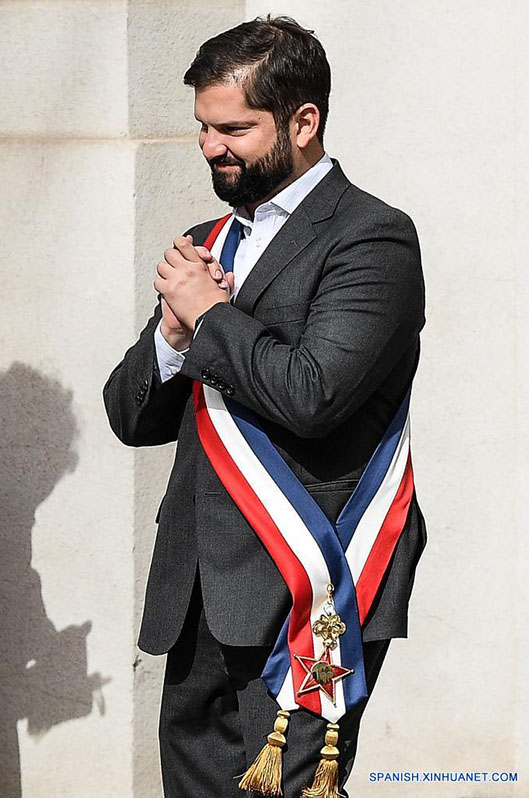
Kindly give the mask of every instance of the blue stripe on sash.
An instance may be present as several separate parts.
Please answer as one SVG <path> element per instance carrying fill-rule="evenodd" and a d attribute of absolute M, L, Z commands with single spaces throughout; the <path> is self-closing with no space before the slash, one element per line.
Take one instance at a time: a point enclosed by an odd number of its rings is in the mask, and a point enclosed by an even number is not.
<path fill-rule="evenodd" d="M 219 260 L 225 272 L 233 271 L 235 255 L 238 247 L 241 240 L 243 227 L 241 223 L 235 217 L 231 221 L 229 230 L 223 246 Z"/>
<path fill-rule="evenodd" d="M 369 461 L 353 493 L 342 510 L 336 524 L 336 530 L 344 551 L 347 551 L 357 527 L 361 519 L 381 485 L 397 448 L 407 416 L 410 401 L 411 389 L 408 389 L 403 401 L 386 432 Z"/>
<path fill-rule="evenodd" d="M 288 632 L 290 617 L 290 612 L 283 624 L 273 649 L 266 663 L 262 673 L 262 677 L 271 693 L 275 696 L 278 695 L 288 673 L 290 666 L 290 655 L 288 645 Z"/>

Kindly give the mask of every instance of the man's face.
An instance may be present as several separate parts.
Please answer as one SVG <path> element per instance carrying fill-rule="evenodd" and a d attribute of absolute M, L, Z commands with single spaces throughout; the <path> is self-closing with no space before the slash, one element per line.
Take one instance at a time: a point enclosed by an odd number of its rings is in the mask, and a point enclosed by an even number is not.
<path fill-rule="evenodd" d="M 281 184 L 288 180 L 293 170 L 292 145 L 288 128 L 277 130 L 272 112 L 249 108 L 245 100 L 243 88 L 233 85 L 218 85 L 196 91 L 195 116 L 202 125 L 199 138 L 200 147 L 212 170 L 213 187 L 219 198 L 234 206 L 250 205 L 273 195 Z"/>

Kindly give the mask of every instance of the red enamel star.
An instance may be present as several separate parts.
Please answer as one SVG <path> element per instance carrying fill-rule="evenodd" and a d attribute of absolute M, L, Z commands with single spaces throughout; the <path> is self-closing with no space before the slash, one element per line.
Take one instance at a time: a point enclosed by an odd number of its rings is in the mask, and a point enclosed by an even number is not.
<path fill-rule="evenodd" d="M 299 661 L 306 673 L 304 680 L 298 692 L 298 696 L 319 689 L 335 704 L 335 683 L 339 680 L 351 674 L 355 671 L 332 663 L 330 649 L 325 647 L 319 658 L 315 658 L 294 654 L 295 658 Z M 320 673 L 320 679 L 328 676 L 326 681 L 317 681 L 315 677 L 319 669 Z M 322 663 L 321 667 L 318 663 Z"/>

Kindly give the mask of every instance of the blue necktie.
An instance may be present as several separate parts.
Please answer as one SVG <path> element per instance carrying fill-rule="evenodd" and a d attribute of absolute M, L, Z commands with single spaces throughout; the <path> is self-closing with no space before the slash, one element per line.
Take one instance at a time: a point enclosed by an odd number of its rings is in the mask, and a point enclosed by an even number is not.
<path fill-rule="evenodd" d="M 234 218 L 223 246 L 220 258 L 220 262 L 225 272 L 233 271 L 233 269 L 235 254 L 241 239 L 243 230 L 243 225 L 235 218 Z"/>

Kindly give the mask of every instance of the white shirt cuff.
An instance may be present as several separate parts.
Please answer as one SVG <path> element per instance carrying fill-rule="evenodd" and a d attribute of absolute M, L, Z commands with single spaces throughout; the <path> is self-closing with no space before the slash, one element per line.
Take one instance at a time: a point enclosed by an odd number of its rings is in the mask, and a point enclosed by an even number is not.
<path fill-rule="evenodd" d="M 166 341 L 161 332 L 161 325 L 162 321 L 161 319 L 154 333 L 154 339 L 156 355 L 161 381 L 164 382 L 171 378 L 179 372 L 185 360 L 185 353 L 189 350 L 186 349 L 180 352 L 176 350 Z"/>

